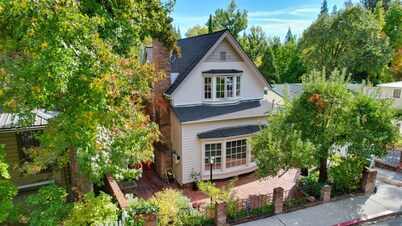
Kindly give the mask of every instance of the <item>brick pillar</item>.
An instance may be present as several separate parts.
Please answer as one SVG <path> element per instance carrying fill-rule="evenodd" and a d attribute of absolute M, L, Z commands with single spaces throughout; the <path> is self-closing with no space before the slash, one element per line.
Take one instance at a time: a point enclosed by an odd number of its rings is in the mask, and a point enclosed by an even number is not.
<path fill-rule="evenodd" d="M 375 187 L 377 172 L 375 169 L 365 169 L 363 173 L 362 181 L 361 185 L 361 189 L 365 194 L 369 194 L 374 192 L 375 191 Z"/>
<path fill-rule="evenodd" d="M 156 71 L 165 73 L 166 77 L 155 82 L 153 91 L 154 111 L 154 118 L 159 127 L 162 136 L 160 140 L 155 146 L 155 167 L 159 177 L 164 178 L 164 170 L 173 166 L 172 162 L 171 153 L 172 149 L 171 136 L 171 129 L 169 101 L 164 95 L 164 91 L 171 85 L 170 78 L 171 69 L 170 52 L 158 41 L 153 39 L 153 61 Z"/>
<path fill-rule="evenodd" d="M 329 185 L 325 185 L 321 190 L 320 199 L 324 202 L 322 203 L 326 203 L 330 201 L 331 197 L 331 188 L 333 188 Z"/>
<path fill-rule="evenodd" d="M 224 201 L 218 200 L 215 203 L 215 225 L 218 226 L 226 226 L 226 203 Z"/>
<path fill-rule="evenodd" d="M 284 189 L 281 187 L 276 187 L 278 188 L 274 188 L 273 193 L 273 198 L 272 202 L 274 214 L 279 214 L 283 212 L 284 194 Z"/>

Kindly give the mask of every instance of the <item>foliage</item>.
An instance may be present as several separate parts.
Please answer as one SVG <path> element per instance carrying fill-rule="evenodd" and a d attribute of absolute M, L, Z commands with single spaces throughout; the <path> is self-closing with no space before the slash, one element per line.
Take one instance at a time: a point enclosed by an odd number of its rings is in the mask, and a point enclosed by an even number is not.
<path fill-rule="evenodd" d="M 96 198 L 94 194 L 95 193 L 91 192 L 84 195 L 84 200 L 77 202 L 75 202 L 71 212 L 70 218 L 65 222 L 65 225 L 97 225 L 102 224 L 108 222 L 115 222 L 118 218 L 119 210 L 117 206 L 112 201 L 112 197 L 102 192 Z"/>
<path fill-rule="evenodd" d="M 190 209 L 189 211 L 185 212 L 181 212 L 178 217 L 181 225 L 191 226 L 208 225 L 214 225 L 214 223 L 215 223 L 213 218 L 200 214 L 200 212 L 195 209 Z"/>
<path fill-rule="evenodd" d="M 286 122 L 287 117 L 286 112 L 281 112 L 270 117 L 269 122 L 269 126 L 258 133 L 252 136 L 250 142 L 258 169 L 259 174 L 263 176 L 277 176 L 282 169 L 286 171 L 295 168 L 299 168 L 314 164 L 312 157 L 314 150 L 314 146 L 308 140 L 304 141 L 301 135 L 301 131 L 297 130 L 293 125 Z"/>
<path fill-rule="evenodd" d="M 259 59 L 264 51 L 265 51 L 267 44 L 267 40 L 265 34 L 265 33 L 260 26 L 251 26 L 249 30 L 250 30 L 249 33 L 243 33 L 243 37 L 239 39 L 239 42 L 248 55 L 254 63 L 261 62 L 261 59 Z"/>
<path fill-rule="evenodd" d="M 319 16 L 322 16 L 324 14 L 328 14 L 328 7 L 327 0 L 324 0 L 322 3 Z"/>
<path fill-rule="evenodd" d="M 17 189 L 15 185 L 9 180 L 10 176 L 8 170 L 8 165 L 5 161 L 5 157 L 4 146 L 3 144 L 0 144 L 0 223 L 4 222 L 7 218 L 10 212 L 13 207 L 13 200 L 12 202 L 13 197 L 17 195 Z"/>
<path fill-rule="evenodd" d="M 128 201 L 127 212 L 130 217 L 132 215 L 149 214 L 158 212 L 158 206 L 157 202 L 153 199 L 146 200 L 142 199 L 129 199 Z"/>
<path fill-rule="evenodd" d="M 331 156 L 334 146 L 348 146 L 348 153 L 358 158 L 365 158 L 373 154 L 380 157 L 385 153 L 386 147 L 394 144 L 398 141 L 399 133 L 392 120 L 393 116 L 389 101 L 378 98 L 378 94 L 367 94 L 364 87 L 350 92 L 348 88 L 348 79 L 345 71 L 341 72 L 334 70 L 328 77 L 325 71 L 320 72 L 314 71 L 308 76 L 303 78 L 303 91 L 300 96 L 285 106 L 285 112 L 275 117 L 270 126 L 264 129 L 259 136 L 253 138 L 252 142 L 257 164 L 270 170 L 259 170 L 264 173 L 273 173 L 280 169 L 289 169 L 292 165 L 300 167 L 298 159 L 302 156 L 312 156 L 315 164 L 319 163 L 319 182 L 327 183 L 327 160 Z M 275 145 L 280 144 L 282 149 L 287 148 L 285 143 L 291 141 L 298 145 L 299 135 L 295 136 L 291 131 L 300 131 L 300 141 L 311 142 L 312 148 L 302 148 L 288 151 L 290 155 L 281 154 L 269 149 Z M 291 128 L 289 132 L 281 134 L 280 132 L 272 133 L 275 127 L 281 128 L 285 131 Z M 292 156 L 293 152 L 297 153 L 296 158 Z M 273 138 L 272 134 L 280 134 Z M 288 159 L 287 163 L 281 161 Z M 272 162 L 271 158 L 277 160 Z M 291 161 L 292 157 L 296 160 Z"/>
<path fill-rule="evenodd" d="M 167 225 L 168 223 L 173 224 L 179 224 L 180 220 L 179 213 L 184 210 L 188 209 L 190 206 L 190 201 L 187 197 L 182 195 L 181 191 L 176 190 L 169 188 L 155 194 L 152 199 L 156 200 L 158 207 L 158 217 L 160 225 Z"/>
<path fill-rule="evenodd" d="M 261 64 L 259 65 L 259 69 L 262 73 L 267 78 L 269 82 L 274 83 L 293 83 L 300 82 L 300 78 L 306 71 L 300 55 L 300 50 L 295 36 L 291 36 L 291 31 L 289 35 L 286 39 L 286 42 L 282 44 L 279 37 L 275 37 L 272 39 L 268 39 L 268 45 L 266 49 L 262 54 Z"/>
<path fill-rule="evenodd" d="M 284 201 L 284 205 L 283 203 L 285 209 L 288 208 L 290 208 L 303 205 L 308 203 L 309 202 L 305 199 L 292 199 Z"/>
<path fill-rule="evenodd" d="M 384 16 L 384 21 L 385 23 L 383 27 L 383 31 L 389 38 L 391 47 L 394 49 L 394 53 L 390 68 L 391 68 L 391 72 L 393 76 L 396 80 L 402 80 L 402 1 L 392 1 L 389 6 L 388 10 Z"/>
<path fill-rule="evenodd" d="M 331 71 L 337 68 L 346 68 L 351 73 L 354 80 L 360 81 L 367 78 L 376 83 L 389 81 L 393 79 L 387 74 L 387 65 L 390 59 L 392 51 L 387 42 L 386 38 L 380 36 L 381 28 L 376 20 L 370 11 L 364 9 L 359 5 L 351 5 L 330 15 L 320 17 L 304 32 L 300 42 L 302 57 L 308 70 L 320 70 L 324 68 Z"/>
<path fill-rule="evenodd" d="M 237 7 L 237 6 L 234 0 L 232 0 L 227 9 L 225 10 L 220 8 L 215 11 L 215 15 L 211 18 L 213 18 L 213 30 L 218 31 L 216 30 L 221 30 L 227 28 L 235 38 L 239 38 L 239 33 L 247 28 L 248 19 L 247 18 L 247 10 L 240 11 Z"/>
<path fill-rule="evenodd" d="M 50 184 L 50 185 L 43 187 L 39 189 L 37 194 L 34 194 L 27 197 L 27 199 L 17 205 L 13 210 L 12 217 L 8 220 L 13 224 L 20 223 L 24 224 L 35 225 L 57 225 L 62 224 L 67 217 L 72 206 L 66 202 L 67 197 L 68 195 L 65 189 L 55 184 Z"/>
<path fill-rule="evenodd" d="M 0 2 L 0 26 L 3 30 L 0 34 L 0 101 L 5 112 L 20 113 L 22 126 L 32 125 L 34 118 L 30 111 L 43 107 L 47 110 L 56 110 L 61 113 L 50 121 L 40 139 L 42 146 L 40 151 L 30 150 L 35 157 L 32 167 L 39 170 L 51 163 L 63 168 L 69 162 L 74 165 L 79 164 L 81 173 L 89 175 L 92 182 L 101 182 L 105 173 L 111 173 L 116 179 L 129 178 L 138 178 L 141 172 L 137 169 L 130 169 L 126 166 L 142 162 L 147 162 L 153 159 L 153 141 L 158 138 L 159 133 L 156 125 L 143 112 L 143 102 L 150 90 L 150 85 L 163 75 L 154 73 L 152 66 L 140 66 L 139 47 L 145 37 L 150 36 L 161 41 L 166 47 L 178 54 L 170 16 L 172 3 L 168 2 L 163 5 L 158 1 L 96 1 L 68 0 L 64 1 L 48 0 L 42 1 L 13 0 Z M 67 150 L 72 147 L 76 150 L 77 163 L 71 162 Z"/>
<path fill-rule="evenodd" d="M 311 171 L 308 176 L 301 179 L 299 183 L 299 188 L 311 196 L 312 196 L 318 199 L 319 197 L 320 199 L 320 194 L 321 190 L 326 183 L 324 183 L 318 182 L 319 178 L 319 172 L 317 171 Z"/>
<path fill-rule="evenodd" d="M 235 208 L 231 211 L 227 211 L 227 215 L 229 219 L 234 220 L 239 219 L 250 216 L 257 216 L 259 215 L 273 213 L 272 203 L 249 209 L 251 210 L 250 214 L 248 214 L 246 209 L 237 210 L 240 208 L 237 205 L 237 203 L 234 204 Z"/>
<path fill-rule="evenodd" d="M 205 194 L 212 198 L 212 203 L 213 203 L 218 200 L 221 200 L 226 202 L 230 201 L 234 194 L 233 195 L 232 189 L 234 188 L 236 181 L 237 183 L 238 178 L 236 177 L 231 180 L 227 186 L 224 186 L 220 188 L 216 187 L 216 185 L 210 181 L 204 182 L 206 181 L 200 181 L 198 185 L 200 191 Z"/>
<path fill-rule="evenodd" d="M 187 38 L 201 35 L 209 33 L 208 32 L 208 28 L 206 26 L 196 25 L 195 26 L 188 28 L 185 34 L 185 35 Z"/>
<path fill-rule="evenodd" d="M 339 193 L 345 193 L 350 192 L 356 190 L 360 188 L 360 183 L 364 166 L 364 161 L 360 158 L 350 156 L 346 156 L 333 155 L 331 158 L 331 164 L 329 168 L 329 179 L 331 183 L 332 187 L 332 194 Z"/>

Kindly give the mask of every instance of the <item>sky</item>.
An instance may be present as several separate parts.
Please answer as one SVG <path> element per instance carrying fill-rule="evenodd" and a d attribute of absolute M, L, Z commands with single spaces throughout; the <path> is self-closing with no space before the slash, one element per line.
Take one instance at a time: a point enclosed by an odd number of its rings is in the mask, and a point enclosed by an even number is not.
<path fill-rule="evenodd" d="M 262 27 L 268 37 L 278 36 L 283 40 L 290 26 L 293 35 L 301 35 L 306 28 L 310 26 L 317 17 L 320 11 L 321 5 L 323 0 L 235 0 L 240 10 L 244 9 L 248 11 L 248 28 L 253 25 Z M 173 25 L 180 28 L 181 33 L 183 38 L 188 28 L 198 24 L 204 26 L 210 14 L 214 15 L 216 9 L 221 8 L 226 10 L 231 0 L 177 0 L 172 15 L 173 21 Z M 331 12 L 335 4 L 338 9 L 343 8 L 344 4 L 344 0 L 327 0 L 329 12 Z"/>

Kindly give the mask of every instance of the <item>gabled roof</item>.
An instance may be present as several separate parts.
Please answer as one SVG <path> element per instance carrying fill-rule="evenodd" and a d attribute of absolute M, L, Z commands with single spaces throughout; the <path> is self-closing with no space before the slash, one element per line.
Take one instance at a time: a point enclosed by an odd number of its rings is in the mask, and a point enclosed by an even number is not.
<path fill-rule="evenodd" d="M 254 117 L 267 116 L 275 110 L 270 102 L 266 100 L 249 100 L 245 101 L 242 101 L 236 104 L 214 105 L 207 105 L 185 106 L 181 106 L 171 107 L 172 111 L 177 117 L 181 123 L 209 121 L 232 119 Z"/>
<path fill-rule="evenodd" d="M 181 58 L 177 58 L 173 59 L 171 73 L 179 73 L 179 75 L 174 82 L 165 92 L 168 95 L 172 94 L 173 92 L 187 76 L 211 48 L 227 30 L 226 28 L 225 30 L 203 35 L 178 40 L 177 44 L 181 49 Z"/>
<path fill-rule="evenodd" d="M 249 134 L 252 134 L 260 131 L 264 126 L 256 125 L 245 125 L 247 126 L 242 126 L 228 127 L 212 130 L 197 134 L 198 138 L 200 139 L 204 139 L 223 138 L 237 136 Z"/>
<path fill-rule="evenodd" d="M 18 122 L 19 118 L 18 114 L 7 113 L 3 112 L 2 108 L 0 108 L 0 131 L 8 130 L 12 130 L 19 127 Z M 30 128 L 43 127 L 47 124 L 49 119 L 59 114 L 59 112 L 55 111 L 47 111 L 43 109 L 40 109 L 32 111 L 33 114 L 35 114 L 35 120 L 33 124 Z"/>

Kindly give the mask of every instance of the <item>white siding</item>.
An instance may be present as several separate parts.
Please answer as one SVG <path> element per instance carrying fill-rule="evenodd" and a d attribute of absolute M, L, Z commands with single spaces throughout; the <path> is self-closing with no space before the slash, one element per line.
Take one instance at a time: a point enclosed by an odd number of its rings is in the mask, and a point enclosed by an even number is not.
<path fill-rule="evenodd" d="M 397 109 L 402 109 L 402 95 L 401 93 L 401 98 L 395 98 L 393 97 L 393 93 L 394 89 L 401 89 L 402 91 L 402 88 L 384 87 L 380 87 L 381 91 L 381 96 L 389 97 L 390 98 L 394 100 L 393 107 Z"/>
<path fill-rule="evenodd" d="M 181 84 L 177 89 L 171 96 L 174 101 L 174 106 L 181 105 L 201 104 L 203 100 L 204 96 L 204 82 L 202 72 L 207 71 L 213 69 L 232 69 L 241 70 L 244 72 L 241 76 L 241 100 L 252 99 L 264 99 L 264 84 L 258 76 L 246 62 L 204 62 L 199 64 L 194 69 Z"/>
<path fill-rule="evenodd" d="M 211 54 L 207 57 L 206 62 L 225 62 L 221 60 L 220 55 L 221 51 L 226 52 L 226 62 L 238 62 L 242 62 L 243 60 L 237 52 L 231 45 L 227 39 L 224 39 L 215 49 Z"/>
<path fill-rule="evenodd" d="M 201 172 L 202 168 L 202 152 L 201 154 L 202 146 L 202 141 L 198 139 L 197 134 L 203 132 L 219 128 L 237 126 L 255 124 L 267 124 L 267 117 L 257 117 L 255 118 L 239 119 L 231 120 L 227 120 L 215 122 L 209 122 L 189 124 L 182 124 L 182 145 L 183 150 L 182 155 L 182 169 L 183 175 L 182 180 L 178 180 L 179 184 L 184 184 L 192 182 L 190 175 L 193 169 L 198 172 Z"/>
<path fill-rule="evenodd" d="M 181 159 L 179 164 L 175 164 L 173 161 L 173 170 L 177 181 L 182 181 L 182 166 L 183 162 L 182 147 L 182 127 L 179 121 L 172 111 L 170 114 L 171 116 L 171 135 L 173 150 L 175 150 L 178 155 L 179 155 Z"/>

